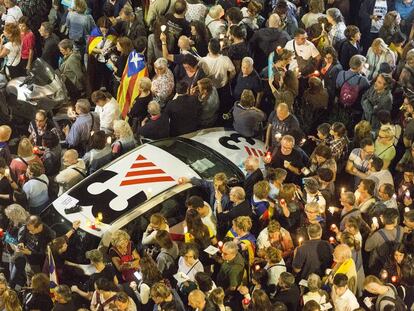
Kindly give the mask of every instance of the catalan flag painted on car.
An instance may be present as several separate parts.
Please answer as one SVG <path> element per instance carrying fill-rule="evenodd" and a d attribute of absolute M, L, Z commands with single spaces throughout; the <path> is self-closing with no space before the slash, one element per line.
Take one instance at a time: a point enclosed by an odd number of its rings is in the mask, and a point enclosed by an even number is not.
<path fill-rule="evenodd" d="M 121 78 L 120 84 L 117 95 L 117 100 L 120 106 L 121 115 L 124 119 L 132 106 L 135 99 L 139 94 L 139 90 L 138 85 L 140 78 L 148 76 L 148 70 L 145 61 L 144 55 L 133 50 L 130 54 L 126 65 Z"/>

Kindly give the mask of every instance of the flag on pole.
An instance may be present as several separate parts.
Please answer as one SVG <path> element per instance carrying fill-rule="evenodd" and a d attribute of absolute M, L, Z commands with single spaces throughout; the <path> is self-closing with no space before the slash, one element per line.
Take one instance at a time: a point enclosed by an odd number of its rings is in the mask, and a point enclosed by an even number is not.
<path fill-rule="evenodd" d="M 54 258 L 50 247 L 49 245 L 47 249 L 48 251 L 48 259 L 49 269 L 50 289 L 50 293 L 53 298 L 55 288 L 59 285 L 58 278 L 56 272 L 56 268 Z"/>
<path fill-rule="evenodd" d="M 120 85 L 118 89 L 117 98 L 119 105 L 122 117 L 125 119 L 135 99 L 139 94 L 139 90 L 138 85 L 140 78 L 148 76 L 148 72 L 147 67 L 145 61 L 144 55 L 133 50 L 130 54 L 126 65 L 121 78 Z"/>

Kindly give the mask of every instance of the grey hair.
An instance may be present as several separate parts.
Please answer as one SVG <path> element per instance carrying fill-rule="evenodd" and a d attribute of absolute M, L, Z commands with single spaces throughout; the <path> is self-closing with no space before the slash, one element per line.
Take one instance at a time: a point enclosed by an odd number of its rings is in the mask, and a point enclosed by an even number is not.
<path fill-rule="evenodd" d="M 91 107 L 88 99 L 78 99 L 76 103 L 76 106 L 80 109 L 82 113 L 86 114 L 90 112 L 90 107 Z"/>
<path fill-rule="evenodd" d="M 156 67 L 167 68 L 168 64 L 168 62 L 165 58 L 161 57 L 162 58 L 158 58 L 154 63 L 155 68 Z"/>
<path fill-rule="evenodd" d="M 242 187 L 237 186 L 232 188 L 231 188 L 230 192 L 232 192 L 235 197 L 239 200 L 244 200 L 246 196 L 245 191 Z"/>
<path fill-rule="evenodd" d="M 254 60 L 250 57 L 245 57 L 242 59 L 242 63 L 246 63 L 250 65 L 252 68 L 254 64 Z"/>
<path fill-rule="evenodd" d="M 25 224 L 27 220 L 30 215 L 21 205 L 17 204 L 12 204 L 8 206 L 7 206 L 4 212 L 5 212 L 6 217 L 16 226 L 20 225 L 21 224 Z"/>
<path fill-rule="evenodd" d="M 347 203 L 351 205 L 354 205 L 356 200 L 355 195 L 353 192 L 347 191 L 348 192 L 344 192 L 342 195 Z"/>
<path fill-rule="evenodd" d="M 357 55 L 352 56 L 349 62 L 349 64 L 350 68 L 355 70 L 356 69 L 360 68 L 366 61 L 366 58 L 364 56 L 360 55 L 357 54 Z"/>
<path fill-rule="evenodd" d="M 236 243 L 232 241 L 227 241 L 229 242 L 224 243 L 223 247 L 224 247 L 233 254 L 236 254 L 238 251 L 238 247 Z"/>
<path fill-rule="evenodd" d="M 160 114 L 161 111 L 159 103 L 155 101 L 150 101 L 148 105 L 148 109 L 147 109 L 149 114 L 152 115 L 156 115 Z"/>
<path fill-rule="evenodd" d="M 343 17 L 340 10 L 337 8 L 328 8 L 330 9 L 326 10 L 326 14 L 330 16 L 336 23 L 343 22 Z"/>
<path fill-rule="evenodd" d="M 61 48 L 65 50 L 68 49 L 73 50 L 73 41 L 69 39 L 64 39 L 60 41 L 58 45 Z"/>

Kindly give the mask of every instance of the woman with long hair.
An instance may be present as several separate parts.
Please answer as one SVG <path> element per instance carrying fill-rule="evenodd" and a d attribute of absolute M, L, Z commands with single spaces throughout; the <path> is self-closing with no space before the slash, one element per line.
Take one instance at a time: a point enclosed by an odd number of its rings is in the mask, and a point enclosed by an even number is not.
<path fill-rule="evenodd" d="M 204 78 L 197 81 L 198 98 L 200 102 L 202 107 L 201 109 L 201 113 L 199 118 L 200 122 L 200 128 L 206 128 L 213 127 L 216 122 L 218 118 L 218 113 L 220 102 L 217 90 L 213 85 L 210 78 Z"/>
<path fill-rule="evenodd" d="M 379 31 L 378 36 L 384 40 L 386 44 L 391 44 L 392 37 L 395 33 L 400 32 L 400 28 L 401 18 L 400 14 L 396 11 L 390 11 L 385 15 L 383 24 Z"/>
<path fill-rule="evenodd" d="M 53 308 L 53 304 L 52 300 L 50 296 L 50 283 L 49 276 L 43 273 L 37 273 L 32 277 L 31 282 L 31 291 L 23 298 L 23 303 L 25 310 L 38 310 L 51 311 Z"/>
<path fill-rule="evenodd" d="M 345 38 L 344 31 L 345 33 L 346 26 L 344 22 L 344 19 L 340 10 L 336 8 L 329 8 L 326 12 L 326 16 L 328 21 L 332 26 L 328 34 L 328 37 L 331 44 L 335 48 L 339 46 L 340 44 Z"/>
<path fill-rule="evenodd" d="M 115 57 L 110 57 L 106 63 L 111 67 L 113 72 L 111 85 L 112 96 L 116 97 L 118 90 L 119 85 L 130 53 L 134 50 L 134 46 L 132 40 L 127 37 L 118 37 L 116 44 L 116 49 L 119 54 Z"/>
<path fill-rule="evenodd" d="M 193 45 L 196 50 L 198 55 L 202 57 L 206 56 L 208 53 L 208 43 L 210 38 L 206 27 L 204 23 L 199 20 L 193 20 L 190 24 L 191 34 L 190 38 L 193 42 L 194 44 Z"/>
<path fill-rule="evenodd" d="M 209 227 L 202 222 L 200 214 L 198 213 L 196 209 L 188 209 L 186 215 L 185 219 L 187 230 L 185 233 L 185 243 L 193 243 L 197 245 L 200 256 L 200 260 L 204 265 L 208 263 L 208 256 L 203 250 L 207 248 L 208 246 L 213 244 L 217 244 L 217 240 L 212 231 Z"/>
<path fill-rule="evenodd" d="M 136 133 L 140 126 L 142 121 L 148 116 L 148 104 L 154 99 L 151 92 L 152 84 L 151 80 L 147 77 L 142 77 L 138 83 L 139 95 L 135 99 L 134 103 L 128 115 L 130 124 L 134 133 Z"/>
<path fill-rule="evenodd" d="M 163 282 L 163 278 L 161 273 L 158 268 L 156 262 L 148 254 L 144 254 L 140 262 L 140 273 L 142 276 L 142 280 L 139 284 L 139 286 L 136 282 L 132 282 L 130 285 L 133 290 L 135 294 L 138 298 L 142 305 L 142 310 L 145 311 L 149 310 L 153 310 L 154 305 L 154 301 L 151 299 L 150 290 L 153 285 L 159 282 Z"/>
<path fill-rule="evenodd" d="M 322 52 L 323 59 L 322 66 L 323 66 L 320 71 L 321 75 L 320 77 L 328 93 L 329 97 L 328 103 L 328 107 L 332 107 L 334 102 L 337 90 L 336 85 L 336 80 L 339 72 L 344 68 L 338 60 L 338 54 L 336 50 L 332 47 L 326 47 Z"/>
<path fill-rule="evenodd" d="M 82 159 L 84 160 L 85 164 L 88 169 L 88 174 L 91 174 L 104 165 L 108 163 L 112 160 L 112 155 L 110 146 L 107 143 L 107 139 L 106 135 L 104 131 L 98 131 L 89 137 L 89 151 L 84 155 Z"/>
<path fill-rule="evenodd" d="M 114 135 L 116 139 L 111 145 L 113 157 L 116 158 L 135 148 L 136 142 L 132 130 L 127 121 L 123 120 L 115 120 L 113 125 L 114 131 Z"/>
<path fill-rule="evenodd" d="M 18 182 L 23 174 L 23 177 L 26 172 L 28 165 L 35 162 L 42 164 L 42 162 L 38 156 L 33 153 L 34 147 L 28 138 L 24 137 L 20 140 L 17 151 L 17 157 L 13 159 L 10 165 L 10 171 L 14 180 Z"/>
<path fill-rule="evenodd" d="M 24 75 L 24 70 L 20 67 L 22 49 L 21 38 L 20 30 L 17 24 L 9 23 L 4 26 L 3 33 L 0 37 L 0 58 L 5 58 L 6 73 L 8 74 L 10 78 L 15 78 Z"/>
<path fill-rule="evenodd" d="M 15 291 L 10 289 L 6 289 L 2 296 L 2 300 L 4 307 L 3 311 L 22 311 L 22 307 L 18 296 L 16 292 Z"/>
<path fill-rule="evenodd" d="M 274 96 L 276 105 L 279 103 L 287 103 L 290 112 L 293 112 L 295 99 L 298 94 L 299 90 L 299 83 L 298 78 L 295 72 L 291 70 L 287 70 L 281 78 L 279 82 L 279 90 L 273 85 L 274 77 L 269 78 L 269 85 Z"/>
<path fill-rule="evenodd" d="M 389 48 L 382 38 L 376 38 L 372 43 L 370 48 L 368 50 L 366 57 L 367 61 L 366 62 L 369 67 L 367 71 L 367 76 L 369 80 L 373 80 L 378 76 L 381 63 L 388 63 L 394 70 L 396 63 L 396 56 Z"/>

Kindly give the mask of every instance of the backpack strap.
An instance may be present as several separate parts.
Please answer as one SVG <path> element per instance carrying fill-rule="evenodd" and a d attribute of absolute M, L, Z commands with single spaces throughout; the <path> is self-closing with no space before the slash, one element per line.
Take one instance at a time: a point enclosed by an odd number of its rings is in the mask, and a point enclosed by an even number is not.
<path fill-rule="evenodd" d="M 190 273 L 197 264 L 199 261 L 198 259 L 193 265 L 187 272 L 187 273 L 184 274 L 188 275 Z"/>
<path fill-rule="evenodd" d="M 346 79 L 345 78 L 346 71 L 344 71 L 343 74 L 344 78 L 344 82 L 342 83 L 341 88 L 342 88 L 344 84 L 354 77 L 356 77 L 358 74 L 357 73 L 353 75 L 352 75 Z M 361 77 L 359 77 L 358 81 L 358 85 L 361 79 Z"/>
<path fill-rule="evenodd" d="M 378 232 L 382 238 L 383 238 L 384 242 L 390 242 L 390 241 L 386 235 L 385 235 L 384 231 L 380 230 Z"/>
<path fill-rule="evenodd" d="M 27 161 L 24 160 L 21 156 L 17 156 L 18 160 L 19 158 L 27 167 L 29 165 Z"/>
<path fill-rule="evenodd" d="M 85 178 L 87 175 L 77 168 L 73 167 L 71 169 L 75 170 L 77 172 Z"/>
<path fill-rule="evenodd" d="M 31 179 L 39 181 L 43 183 L 48 187 L 49 185 L 49 183 L 37 177 L 35 177 Z"/>

